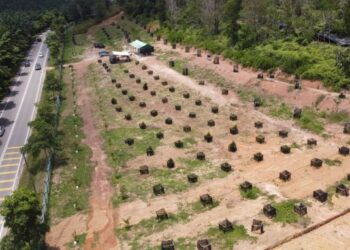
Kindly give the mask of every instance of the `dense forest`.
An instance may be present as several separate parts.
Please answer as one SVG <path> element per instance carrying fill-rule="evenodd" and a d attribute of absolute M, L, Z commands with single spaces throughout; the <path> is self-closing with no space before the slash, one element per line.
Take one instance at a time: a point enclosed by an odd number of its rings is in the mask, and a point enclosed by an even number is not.
<path fill-rule="evenodd" d="M 109 7 L 109 1 L 102 0 L 98 1 L 90 0 L 77 0 L 73 1 L 63 0 L 15 0 L 11 1 L 1 1 L 0 4 L 0 90 L 0 99 L 2 99 L 7 92 L 10 85 L 11 81 L 17 72 L 20 65 L 26 55 L 26 53 L 37 35 L 49 27 L 72 21 L 80 21 L 89 18 L 94 18 L 99 19 L 103 18 L 104 14 Z"/>
<path fill-rule="evenodd" d="M 0 97 L 2 98 L 6 92 L 10 84 L 10 81 L 17 71 L 19 66 L 25 55 L 25 53 L 28 49 L 34 38 L 33 34 L 36 34 L 40 31 L 45 28 L 46 25 L 45 14 L 38 18 L 35 13 L 25 12 L 2 11 L 0 14 L 0 84 Z"/>
<path fill-rule="evenodd" d="M 288 73 L 295 74 L 308 79 L 320 79 L 328 86 L 335 89 L 350 86 L 349 74 L 341 68 L 347 63 L 339 62 L 339 58 L 349 58 L 349 52 L 338 47 L 316 42 L 318 32 L 330 32 L 342 37 L 350 37 L 350 0 L 150 0 L 146 1 L 126 0 L 119 0 L 118 3 L 123 6 L 125 10 L 129 15 L 143 23 L 159 20 L 161 27 L 159 32 L 167 37 L 171 42 L 178 42 L 204 48 L 216 53 L 220 53 L 229 58 L 235 59 L 246 66 L 268 70 L 274 70 L 279 68 Z"/>

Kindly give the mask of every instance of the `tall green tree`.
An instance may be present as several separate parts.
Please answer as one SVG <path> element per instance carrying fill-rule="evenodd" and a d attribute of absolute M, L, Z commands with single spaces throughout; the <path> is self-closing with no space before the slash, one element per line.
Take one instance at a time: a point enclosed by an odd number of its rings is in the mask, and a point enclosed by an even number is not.
<path fill-rule="evenodd" d="M 240 17 L 240 12 L 242 8 L 242 1 L 244 0 L 228 0 L 225 5 L 224 11 L 225 20 L 228 24 L 227 25 L 227 34 L 230 38 L 230 41 L 232 45 L 236 44 L 238 40 L 238 32 L 240 27 L 238 23 L 238 21 Z"/>
<path fill-rule="evenodd" d="M 219 34 L 220 30 L 220 23 L 222 15 L 224 4 L 224 0 L 202 0 L 200 7 L 201 13 L 201 18 L 202 22 L 204 25 L 208 30 L 210 32 L 214 35 L 215 35 Z"/>
<path fill-rule="evenodd" d="M 346 34 L 350 36 L 350 0 L 347 0 L 345 5 L 344 12 L 344 22 L 345 30 Z"/>
<path fill-rule="evenodd" d="M 35 249 L 45 228 L 43 224 L 40 221 L 41 207 L 38 196 L 35 192 L 25 189 L 19 189 L 14 191 L 12 195 L 6 197 L 0 206 L 0 213 L 5 219 L 5 226 L 10 229 L 10 233 L 1 241 L 0 248 L 3 249 Z"/>

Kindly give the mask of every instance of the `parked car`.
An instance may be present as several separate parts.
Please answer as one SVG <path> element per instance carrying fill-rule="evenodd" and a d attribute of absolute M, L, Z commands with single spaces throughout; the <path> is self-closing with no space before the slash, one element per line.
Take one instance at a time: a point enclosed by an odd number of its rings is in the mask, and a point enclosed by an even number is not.
<path fill-rule="evenodd" d="M 41 70 L 41 66 L 38 62 L 35 66 L 35 70 Z"/>
<path fill-rule="evenodd" d="M 105 51 L 100 51 L 99 54 L 100 58 L 101 57 L 109 56 L 109 52 Z"/>
<path fill-rule="evenodd" d="M 26 67 L 30 67 L 30 61 L 28 60 L 27 59 L 24 63 L 25 68 Z"/>
<path fill-rule="evenodd" d="M 36 40 L 37 42 L 41 42 L 42 40 L 39 36 Z"/>
<path fill-rule="evenodd" d="M 101 43 L 95 43 L 92 45 L 96 48 L 102 49 L 105 48 L 105 45 Z"/>
<path fill-rule="evenodd" d="M 5 127 L 4 126 L 0 126 L 0 136 L 1 138 L 4 134 L 5 132 Z"/>
<path fill-rule="evenodd" d="M 115 55 L 110 55 L 109 58 L 109 60 L 111 64 L 115 64 L 118 63 L 119 59 L 120 58 Z"/>

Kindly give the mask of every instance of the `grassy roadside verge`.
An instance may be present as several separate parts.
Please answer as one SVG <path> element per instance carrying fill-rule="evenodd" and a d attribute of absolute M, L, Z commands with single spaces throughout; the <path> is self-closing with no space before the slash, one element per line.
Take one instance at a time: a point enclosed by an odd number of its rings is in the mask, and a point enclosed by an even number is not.
<path fill-rule="evenodd" d="M 84 136 L 82 130 L 82 121 L 78 114 L 78 110 L 76 110 L 76 115 L 74 115 L 73 90 L 69 84 L 69 69 L 64 69 L 64 79 L 62 87 L 62 101 L 60 122 L 58 130 L 61 137 L 60 139 L 63 143 L 62 151 L 60 151 L 53 163 L 52 183 L 50 197 L 50 217 L 53 224 L 60 219 L 82 211 L 86 211 L 88 207 L 88 192 L 91 176 L 91 172 L 93 168 L 90 162 L 91 151 L 85 144 L 80 143 Z M 20 186 L 32 189 L 41 194 L 45 175 L 46 155 L 42 153 L 35 157 L 29 153 L 27 161 L 29 167 L 24 169 L 20 184 Z M 52 97 L 45 86 L 39 106 L 53 105 L 56 103 L 52 101 Z"/>
<path fill-rule="evenodd" d="M 62 71 L 63 79 L 60 88 L 61 105 L 57 135 L 60 146 L 56 151 L 52 164 L 51 191 L 49 197 L 49 212 L 50 220 L 49 224 L 54 224 L 61 219 L 74 214 L 87 211 L 88 207 L 88 202 L 89 188 L 93 167 L 90 161 L 91 153 L 90 149 L 82 142 L 84 135 L 82 129 L 83 122 L 79 116 L 79 111 L 76 105 L 75 86 L 75 78 L 74 73 L 70 68 L 66 68 Z M 26 187 L 35 191 L 41 195 L 43 192 L 44 182 L 46 171 L 46 156 L 42 151 L 39 155 L 27 154 L 28 168 L 24 169 L 20 184 L 21 187 Z M 45 81 L 41 99 L 37 109 L 44 109 L 46 108 L 54 110 L 56 103 L 55 94 L 50 87 L 47 76 Z M 48 74 L 54 75 L 55 83 L 59 81 L 59 74 L 57 69 L 51 69 Z M 66 50 L 61 53 L 65 54 Z M 33 133 L 37 133 L 34 129 Z"/>
<path fill-rule="evenodd" d="M 79 212 L 85 212 L 88 208 L 88 204 L 89 188 L 93 166 L 90 161 L 91 151 L 89 147 L 81 142 L 85 138 L 82 129 L 83 124 L 82 120 L 79 116 L 79 111 L 76 106 L 75 95 L 75 82 L 74 73 L 69 69 L 64 69 L 64 83 L 62 93 L 64 97 L 61 109 L 61 121 L 59 125 L 59 129 L 62 133 L 64 143 L 60 159 L 56 164 L 53 173 L 52 184 L 50 198 L 50 213 L 53 223 L 55 219 L 67 217 Z"/>
<path fill-rule="evenodd" d="M 42 151 L 39 155 L 35 156 L 31 154 L 27 154 L 26 159 L 28 165 L 24 167 L 19 185 L 20 188 L 27 188 L 31 190 L 35 191 L 41 194 L 43 190 L 43 186 L 45 175 L 46 156 Z M 52 95 L 48 89 L 47 86 L 46 80 L 45 80 L 42 91 L 41 98 L 37 106 L 37 110 L 45 108 L 49 108 L 53 109 L 55 104 L 52 100 Z M 48 70 L 46 75 L 51 74 L 56 75 L 56 70 Z M 32 134 L 38 133 L 34 130 L 32 130 Z"/>

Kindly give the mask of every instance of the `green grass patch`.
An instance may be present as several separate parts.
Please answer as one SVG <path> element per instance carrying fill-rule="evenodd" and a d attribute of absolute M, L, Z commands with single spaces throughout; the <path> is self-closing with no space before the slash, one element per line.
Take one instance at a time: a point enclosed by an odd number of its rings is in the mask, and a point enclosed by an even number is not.
<path fill-rule="evenodd" d="M 75 44 L 74 45 L 72 37 L 75 29 L 74 25 L 68 29 L 68 30 L 65 35 L 65 46 L 63 58 L 65 63 L 70 63 L 75 62 L 80 60 L 80 57 L 88 47 L 90 45 L 85 33 L 79 33 L 75 35 L 75 39 L 77 44 Z"/>
<path fill-rule="evenodd" d="M 219 201 L 215 201 L 211 206 L 204 206 L 199 202 L 192 203 L 181 205 L 177 213 L 169 214 L 168 213 L 169 219 L 160 221 L 156 218 L 156 214 L 154 217 L 140 221 L 137 225 L 130 225 L 129 219 L 124 219 L 125 227 L 115 229 L 115 232 L 118 238 L 128 242 L 132 249 L 140 249 L 140 240 L 145 238 L 147 241 L 147 236 L 148 236 L 154 233 L 162 231 L 171 226 L 180 223 L 184 224 L 190 221 L 190 217 L 196 214 L 204 212 L 214 208 L 219 205 Z M 193 246 L 193 242 L 185 239 L 178 239 L 175 244 L 178 249 L 191 249 L 190 246 Z M 144 246 L 143 249 L 153 249 L 152 247 L 148 246 Z"/>
<path fill-rule="evenodd" d="M 174 241 L 175 249 L 180 250 L 191 250 L 196 249 L 196 243 L 195 245 L 196 239 L 192 238 L 179 238 L 175 242 Z M 159 250 L 160 248 L 160 244 L 156 246 L 151 246 L 147 243 L 142 243 L 142 247 L 138 242 L 133 242 L 132 245 L 132 249 L 137 250 L 135 249 L 154 250 Z"/>
<path fill-rule="evenodd" d="M 200 167 L 205 165 L 209 163 L 208 161 L 203 161 L 195 159 L 181 158 L 179 158 L 178 161 L 183 164 L 184 164 L 187 169 L 193 170 Z"/>
<path fill-rule="evenodd" d="M 116 28 L 116 26 L 104 26 L 105 30 L 107 31 L 110 36 L 110 39 L 108 39 L 106 35 L 104 33 L 101 28 L 98 28 L 95 33 L 94 36 L 96 42 L 102 43 L 107 46 L 108 49 L 121 50 L 123 49 L 123 44 L 124 46 L 123 39 L 123 34 L 121 30 Z"/>
<path fill-rule="evenodd" d="M 218 206 L 219 206 L 220 202 L 218 200 L 214 200 L 212 204 L 208 205 L 205 205 L 205 206 L 199 201 L 195 202 L 191 204 L 191 209 L 193 213 L 202 213 L 202 212 L 210 210 Z"/>
<path fill-rule="evenodd" d="M 213 70 L 206 68 L 192 67 L 189 69 L 190 73 L 189 71 L 190 76 L 197 80 L 204 80 L 208 82 L 217 85 L 215 86 L 224 87 L 230 89 L 232 89 L 234 86 L 233 82 L 227 80 L 219 74 L 217 73 Z"/>
<path fill-rule="evenodd" d="M 88 19 L 74 25 L 73 27 L 73 31 L 77 34 L 83 34 L 87 33 L 89 29 L 93 26 L 97 24 L 97 21 L 94 19 Z"/>
<path fill-rule="evenodd" d="M 131 40 L 135 40 L 137 39 L 147 43 L 151 43 L 154 41 L 151 37 L 145 30 L 140 27 L 142 26 L 137 25 L 133 22 L 132 22 L 129 20 L 125 19 L 120 21 L 117 23 L 121 25 L 120 26 L 129 32 Z"/>
<path fill-rule="evenodd" d="M 296 124 L 300 126 L 302 128 L 310 131 L 317 134 L 322 134 L 324 131 L 324 125 L 327 123 L 342 123 L 349 120 L 350 119 L 349 115 L 346 111 L 334 112 L 329 112 L 321 111 L 323 112 L 318 112 L 310 108 L 306 108 L 302 111 L 302 115 L 300 119 L 296 119 Z"/>
<path fill-rule="evenodd" d="M 315 103 L 315 106 L 318 107 L 320 103 L 324 100 L 326 96 L 324 94 L 320 94 L 322 95 L 319 95 Z"/>
<path fill-rule="evenodd" d="M 74 235 L 74 240 L 66 245 L 70 249 L 76 249 L 77 247 L 81 247 L 85 244 L 86 238 L 87 233 L 85 233 L 78 235 Z M 73 243 L 76 242 L 76 244 Z"/>
<path fill-rule="evenodd" d="M 90 148 L 83 144 L 75 148 L 74 146 L 70 146 L 71 152 L 66 152 L 69 156 L 69 165 L 61 166 L 62 170 L 60 173 L 59 182 L 52 185 L 50 196 L 50 208 L 52 217 L 64 218 L 72 215 L 78 212 L 85 211 L 88 207 L 88 189 L 90 184 L 91 178 L 92 167 L 90 162 L 91 152 Z M 78 149 L 78 153 L 74 152 Z"/>
<path fill-rule="evenodd" d="M 347 177 L 346 177 L 341 180 L 337 182 L 336 183 L 336 184 L 331 186 L 327 188 L 326 192 L 328 193 L 328 200 L 332 205 L 332 200 L 333 196 L 339 197 L 339 194 L 336 193 L 336 186 L 340 184 L 344 184 L 344 185 L 348 186 L 350 185 L 350 181 L 347 180 Z"/>
<path fill-rule="evenodd" d="M 253 103 L 254 100 L 256 99 L 260 100 L 261 107 L 268 107 L 274 100 L 271 98 L 266 98 L 260 95 L 254 91 L 246 88 L 242 88 L 242 87 L 237 90 L 237 93 L 241 101 Z"/>
<path fill-rule="evenodd" d="M 59 129 L 62 133 L 64 143 L 63 147 L 63 151 L 59 157 L 60 160 L 57 162 L 54 171 L 54 176 L 50 194 L 50 215 L 53 220 L 57 218 L 64 218 L 73 215 L 78 212 L 85 212 L 89 206 L 88 198 L 89 194 L 88 190 L 90 185 L 93 166 L 90 160 L 92 153 L 89 147 L 81 142 L 85 136 L 82 129 L 83 125 L 83 120 L 78 116 L 73 116 L 73 103 L 72 90 L 68 78 L 68 74 L 65 74 L 65 83 L 63 87 L 62 95 L 66 97 L 63 100 L 61 109 L 62 115 Z"/>
<path fill-rule="evenodd" d="M 331 159 L 325 158 L 327 159 L 324 159 L 325 164 L 329 166 L 340 166 L 342 163 L 342 161 L 338 159 Z"/>
<path fill-rule="evenodd" d="M 189 221 L 189 216 L 190 216 L 188 212 L 184 210 L 180 210 L 177 214 L 168 214 L 168 219 L 160 221 L 156 218 L 156 214 L 154 217 L 148 219 L 144 219 L 135 225 L 127 225 L 125 227 L 116 229 L 115 231 L 117 236 L 121 239 L 127 241 L 140 239 L 141 237 L 145 237 L 154 233 L 159 232 L 164 230 L 170 226 L 179 223 L 185 223 Z M 127 219 L 123 223 L 128 224 Z"/>
<path fill-rule="evenodd" d="M 302 148 L 301 147 L 297 142 L 293 142 L 291 145 L 291 148 L 298 149 Z"/>
<path fill-rule="evenodd" d="M 179 250 L 192 250 L 196 248 L 196 246 L 194 242 L 195 242 L 195 239 L 181 238 L 179 238 L 175 243 L 175 248 Z M 159 249 L 157 248 L 156 248 L 157 250 Z"/>
<path fill-rule="evenodd" d="M 197 67 L 193 65 L 189 65 L 185 60 L 179 59 L 179 56 L 177 52 L 176 52 L 170 51 L 172 52 L 165 52 L 158 56 L 158 59 L 167 63 L 170 61 L 168 60 L 174 60 L 175 62 L 174 70 L 180 73 L 182 73 L 183 68 L 186 67 L 189 69 L 189 77 L 199 81 L 200 80 L 204 80 L 218 86 L 225 87 L 231 89 L 234 87 L 233 82 L 229 81 L 228 81 L 223 77 L 218 74 L 213 70 L 210 69 Z"/>
<path fill-rule="evenodd" d="M 191 137 L 188 137 L 182 140 L 182 141 L 184 144 L 184 148 L 190 148 L 192 146 L 197 144 L 197 140 L 196 142 L 195 138 Z"/>
<path fill-rule="evenodd" d="M 206 235 L 212 244 L 215 249 L 232 249 L 237 242 L 242 240 L 246 240 L 251 241 L 255 240 L 255 237 L 248 235 L 247 231 L 244 227 L 243 225 L 234 225 L 234 229 L 233 231 L 224 233 L 216 227 L 211 228 L 207 231 Z"/>
<path fill-rule="evenodd" d="M 179 53 L 175 51 L 167 51 L 165 52 L 164 52 L 157 56 L 157 60 L 158 59 L 162 61 L 167 62 L 173 59 L 175 59 L 179 57 L 180 57 Z"/>
<path fill-rule="evenodd" d="M 301 201 L 293 200 L 287 200 L 289 201 L 285 201 L 273 204 L 273 207 L 275 207 L 277 211 L 276 217 L 273 218 L 274 221 L 289 224 L 298 222 L 299 218 L 300 218 L 297 213 L 294 212 L 294 204 Z"/>
<path fill-rule="evenodd" d="M 156 138 L 156 133 L 161 131 L 159 129 L 153 128 L 149 128 L 145 130 L 133 127 L 123 127 L 121 128 L 113 129 L 103 133 L 103 138 L 105 139 L 104 146 L 106 153 L 107 151 L 108 158 L 110 165 L 116 167 L 121 166 L 129 160 L 146 153 L 146 149 L 151 146 L 155 150 L 161 144 L 159 139 Z M 128 146 L 124 140 L 128 138 L 134 138 L 134 143 L 132 146 Z"/>
<path fill-rule="evenodd" d="M 292 111 L 291 107 L 284 103 L 283 103 L 279 105 L 274 105 L 270 107 L 269 112 L 269 114 L 273 117 L 274 117 L 286 120 L 289 119 L 291 119 L 293 115 L 293 111 Z"/>
<path fill-rule="evenodd" d="M 248 66 L 265 70 L 281 68 L 284 72 L 301 76 L 302 78 L 314 80 L 320 80 L 324 82 L 326 86 L 336 90 L 340 89 L 342 85 L 350 83 L 350 81 L 336 65 L 336 58 L 339 47 L 334 45 L 323 43 L 313 42 L 305 46 L 301 45 L 294 41 L 278 40 L 241 51 L 235 51 L 230 54 L 245 66 Z"/>
<path fill-rule="evenodd" d="M 321 112 L 320 115 L 322 118 L 326 119 L 327 122 L 334 123 L 340 123 L 348 121 L 350 119 L 349 114 L 345 111 L 341 111 L 339 112 L 331 112 L 329 113 L 325 112 Z"/>
<path fill-rule="evenodd" d="M 175 193 L 182 192 L 199 183 L 203 180 L 215 178 L 222 178 L 228 175 L 218 168 L 214 168 L 210 162 L 183 158 L 179 158 L 174 160 L 176 165 L 175 169 L 159 168 L 153 168 L 150 165 L 150 175 L 146 178 L 140 177 L 140 175 L 137 168 L 128 170 L 130 169 L 117 168 L 112 178 L 112 182 L 116 185 L 118 184 L 120 188 L 113 196 L 113 205 L 118 206 L 119 204 L 133 200 L 137 198 L 145 200 L 154 194 L 152 188 L 155 184 L 161 183 L 164 187 L 166 193 Z M 199 182 L 195 184 L 188 183 L 187 176 L 189 173 L 197 173 L 199 176 Z"/>
<path fill-rule="evenodd" d="M 324 125 L 317 112 L 316 112 L 309 108 L 305 108 L 302 113 L 302 115 L 300 119 L 296 119 L 296 123 L 302 128 L 310 131 L 317 134 L 321 134 L 324 130 Z"/>
<path fill-rule="evenodd" d="M 258 187 L 254 186 L 253 185 L 252 189 L 245 191 L 244 191 L 240 189 L 240 194 L 242 198 L 247 199 L 255 200 L 256 199 L 261 195 L 262 195 L 262 193 L 260 189 Z"/>

